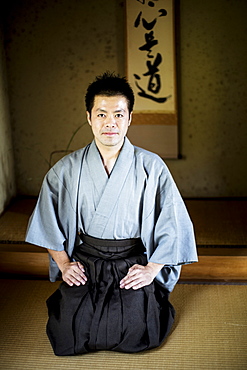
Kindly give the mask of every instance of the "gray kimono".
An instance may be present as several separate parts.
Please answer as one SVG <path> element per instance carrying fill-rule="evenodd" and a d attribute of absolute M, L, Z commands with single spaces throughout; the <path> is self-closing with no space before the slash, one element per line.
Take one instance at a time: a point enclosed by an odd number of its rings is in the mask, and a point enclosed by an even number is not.
<path fill-rule="evenodd" d="M 55 164 L 45 177 L 36 207 L 30 219 L 26 237 L 27 242 L 58 251 L 65 250 L 71 256 L 75 245 L 81 242 L 77 234 L 81 232 L 94 237 L 106 239 L 124 239 L 141 237 L 146 250 L 148 261 L 165 265 L 156 278 L 171 292 L 180 276 L 181 265 L 198 261 L 194 237 L 193 227 L 182 199 L 168 169 L 161 158 L 155 154 L 134 146 L 126 139 L 110 176 L 105 171 L 100 154 L 94 141 L 87 146 L 65 157 Z M 50 280 L 55 281 L 59 274 L 59 270 L 54 260 L 50 256 Z"/>

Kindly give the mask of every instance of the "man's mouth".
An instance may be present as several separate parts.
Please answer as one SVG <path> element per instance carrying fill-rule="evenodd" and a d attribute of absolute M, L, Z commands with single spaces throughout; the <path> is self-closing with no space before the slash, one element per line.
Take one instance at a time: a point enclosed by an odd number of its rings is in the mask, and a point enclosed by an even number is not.
<path fill-rule="evenodd" d="M 101 134 L 108 136 L 113 136 L 118 134 L 118 132 L 117 132 L 107 131 L 109 132 L 104 132 Z"/>

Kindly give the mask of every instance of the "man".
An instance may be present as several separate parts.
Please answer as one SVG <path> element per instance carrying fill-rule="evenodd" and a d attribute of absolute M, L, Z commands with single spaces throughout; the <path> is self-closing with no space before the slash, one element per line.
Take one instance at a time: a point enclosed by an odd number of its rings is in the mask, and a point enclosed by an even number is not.
<path fill-rule="evenodd" d="M 89 85 L 86 95 L 87 120 L 92 129 L 94 141 L 85 147 L 63 158 L 49 171 L 44 180 L 37 204 L 29 223 L 26 241 L 47 248 L 50 256 L 50 280 L 55 281 L 60 274 L 63 281 L 58 289 L 47 301 L 49 316 L 47 327 L 47 333 L 56 355 L 71 355 L 106 349 L 124 352 L 136 352 L 159 346 L 168 334 L 174 319 L 174 310 L 168 300 L 169 293 L 174 287 L 179 278 L 181 265 L 197 261 L 197 257 L 192 225 L 183 202 L 174 182 L 165 164 L 157 155 L 132 145 L 126 136 L 131 121 L 134 102 L 134 94 L 126 79 L 106 72 Z"/>

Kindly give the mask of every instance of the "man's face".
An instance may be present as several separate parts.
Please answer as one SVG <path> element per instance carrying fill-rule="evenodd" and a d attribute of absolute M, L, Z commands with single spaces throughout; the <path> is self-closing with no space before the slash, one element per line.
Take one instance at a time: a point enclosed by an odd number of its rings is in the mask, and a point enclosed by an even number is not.
<path fill-rule="evenodd" d="M 110 96 L 112 97 L 98 95 L 100 96 L 95 96 L 94 103 L 91 113 L 87 112 L 87 117 L 88 121 L 92 128 L 96 143 L 99 149 L 103 149 L 107 147 L 114 147 L 118 150 L 120 150 L 122 145 L 123 145 L 124 139 L 131 121 L 131 115 L 128 109 L 127 99 L 123 96 Z"/>

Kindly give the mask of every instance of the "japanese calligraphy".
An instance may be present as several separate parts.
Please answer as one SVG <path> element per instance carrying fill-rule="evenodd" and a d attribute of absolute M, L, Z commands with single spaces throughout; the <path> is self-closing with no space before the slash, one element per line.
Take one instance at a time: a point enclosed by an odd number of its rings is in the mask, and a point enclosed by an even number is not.
<path fill-rule="evenodd" d="M 138 13 L 134 22 L 134 27 L 137 28 L 142 27 L 144 30 L 143 40 L 143 44 L 139 46 L 140 52 L 146 52 L 146 71 L 141 75 L 148 78 L 148 83 L 143 87 L 144 84 L 140 75 L 141 74 L 134 73 L 135 83 L 138 89 L 138 95 L 144 98 L 149 99 L 155 102 L 159 103 L 163 103 L 167 101 L 167 99 L 171 97 L 171 95 L 165 97 L 159 96 L 162 84 L 159 66 L 160 67 L 163 59 L 161 53 L 155 51 L 155 47 L 160 43 L 155 34 L 155 27 L 160 20 L 167 15 L 167 10 L 162 8 L 157 10 L 157 15 L 154 19 L 150 19 L 142 14 L 146 11 L 148 16 L 147 7 L 155 8 L 158 4 L 158 0 L 151 1 L 139 0 L 135 0 L 142 4 L 144 8 Z"/>

